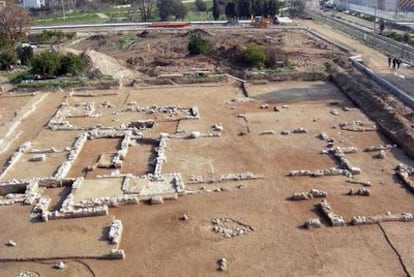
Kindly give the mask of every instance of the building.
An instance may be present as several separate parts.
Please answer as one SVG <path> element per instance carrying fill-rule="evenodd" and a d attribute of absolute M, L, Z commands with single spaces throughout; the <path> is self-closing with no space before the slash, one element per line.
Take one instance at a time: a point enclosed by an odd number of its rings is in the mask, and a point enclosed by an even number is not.
<path fill-rule="evenodd" d="M 24 8 L 40 8 L 46 5 L 46 0 L 22 0 L 20 5 Z"/>

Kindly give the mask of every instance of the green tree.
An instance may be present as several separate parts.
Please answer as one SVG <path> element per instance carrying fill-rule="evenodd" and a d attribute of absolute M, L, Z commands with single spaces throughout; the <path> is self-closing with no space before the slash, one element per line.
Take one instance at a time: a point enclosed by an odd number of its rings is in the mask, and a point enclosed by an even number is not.
<path fill-rule="evenodd" d="M 259 46 L 257 44 L 251 43 L 252 44 L 248 44 L 246 49 L 242 52 L 243 61 L 249 66 L 260 68 L 263 67 L 266 57 L 264 50 Z"/>
<path fill-rule="evenodd" d="M 1 49 L 0 52 L 0 70 L 7 70 L 11 69 L 12 66 L 16 64 L 17 60 L 16 54 L 14 50 L 10 47 L 9 47 Z"/>
<path fill-rule="evenodd" d="M 201 12 L 206 11 L 207 11 L 207 7 L 204 1 L 202 0 L 196 0 L 195 2 L 196 10 Z"/>
<path fill-rule="evenodd" d="M 252 13 L 251 5 L 251 1 L 249 0 L 238 0 L 237 3 L 236 7 L 238 16 L 241 18 L 250 18 L 250 17 Z"/>
<path fill-rule="evenodd" d="M 236 6 L 234 2 L 232 1 L 230 2 L 228 2 L 225 7 L 225 13 L 227 17 L 227 18 L 231 18 L 232 19 L 236 17 L 237 17 L 236 8 Z"/>
<path fill-rule="evenodd" d="M 189 41 L 188 45 L 188 49 L 191 55 L 206 54 L 210 52 L 212 48 L 212 43 L 208 40 L 204 38 L 199 34 L 192 34 Z"/>
<path fill-rule="evenodd" d="M 35 56 L 34 56 L 31 63 L 32 67 L 31 69 L 31 73 L 35 75 L 39 75 L 43 78 L 51 78 L 55 77 L 59 74 L 60 70 L 61 58 L 59 54 L 55 52 L 44 52 L 40 54 Z"/>
<path fill-rule="evenodd" d="M 81 73 L 85 72 L 86 67 L 84 62 L 83 61 L 79 56 L 72 53 L 68 53 L 62 57 L 61 58 L 60 66 L 59 71 L 59 75 L 64 75 L 69 74 L 73 76 L 77 76 L 83 74 Z"/>
<path fill-rule="evenodd" d="M 217 20 L 219 19 L 220 15 L 220 11 L 219 6 L 217 0 L 213 0 L 212 14 L 214 19 Z"/>
<path fill-rule="evenodd" d="M 168 20 L 170 16 L 173 16 L 177 19 L 184 19 L 187 13 L 187 8 L 183 5 L 181 1 L 177 0 L 157 0 L 157 6 L 159 14 L 161 21 L 166 21 Z"/>
<path fill-rule="evenodd" d="M 305 8 L 305 4 L 304 0 L 294 0 L 290 1 L 290 3 L 289 12 L 291 16 L 292 17 L 296 17 L 303 16 Z"/>

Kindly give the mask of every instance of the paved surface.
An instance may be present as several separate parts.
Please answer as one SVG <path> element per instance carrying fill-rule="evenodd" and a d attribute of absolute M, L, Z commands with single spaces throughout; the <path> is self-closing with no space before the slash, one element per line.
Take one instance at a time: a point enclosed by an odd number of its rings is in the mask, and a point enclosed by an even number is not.
<path fill-rule="evenodd" d="M 310 20 L 305 21 L 299 21 L 300 25 L 309 27 L 313 30 L 322 34 L 326 37 L 334 41 L 353 49 L 355 49 L 357 54 L 361 54 L 364 64 L 379 74 L 384 78 L 396 86 L 405 91 L 412 96 L 414 96 L 414 69 L 403 63 L 400 69 L 393 69 L 388 67 L 387 56 L 381 52 L 365 45 L 361 42 L 343 33 L 338 30 L 334 29 L 327 25 L 322 25 Z"/>

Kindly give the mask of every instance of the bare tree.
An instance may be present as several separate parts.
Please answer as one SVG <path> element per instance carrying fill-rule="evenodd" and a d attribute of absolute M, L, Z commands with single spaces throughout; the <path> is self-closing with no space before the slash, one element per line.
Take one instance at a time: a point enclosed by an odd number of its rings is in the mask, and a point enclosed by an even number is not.
<path fill-rule="evenodd" d="M 152 13 L 154 9 L 155 4 L 155 0 L 136 0 L 136 2 L 135 4 L 138 8 L 138 10 L 141 16 L 142 21 L 149 21 L 152 15 Z"/>
<path fill-rule="evenodd" d="M 29 15 L 27 10 L 20 7 L 14 4 L 7 4 L 4 8 L 0 10 L 0 38 L 7 43 L 12 44 L 17 41 L 25 37 L 30 27 L 34 23 L 34 19 Z"/>

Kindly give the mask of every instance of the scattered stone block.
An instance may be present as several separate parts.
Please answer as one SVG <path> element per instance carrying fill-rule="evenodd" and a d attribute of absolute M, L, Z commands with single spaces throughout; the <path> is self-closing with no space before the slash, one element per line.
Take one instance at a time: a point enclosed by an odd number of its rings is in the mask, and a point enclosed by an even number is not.
<path fill-rule="evenodd" d="M 227 260 L 225 257 L 220 258 L 217 262 L 218 266 L 218 270 L 221 271 L 226 271 L 228 269 Z"/>
<path fill-rule="evenodd" d="M 297 134 L 308 133 L 308 130 L 304 128 L 300 127 L 298 128 L 296 128 L 292 130 L 292 134 L 293 133 Z"/>
<path fill-rule="evenodd" d="M 189 220 L 189 216 L 186 214 L 184 214 L 180 216 L 179 219 L 183 221 L 188 221 Z"/>
<path fill-rule="evenodd" d="M 151 197 L 150 202 L 151 205 L 155 205 L 162 204 L 164 203 L 163 198 L 163 197 L 158 195 L 156 196 Z"/>
<path fill-rule="evenodd" d="M 5 244 L 10 247 L 15 247 L 17 245 L 15 241 L 11 240 L 10 240 Z"/>
<path fill-rule="evenodd" d="M 281 135 L 289 135 L 289 131 L 285 130 L 284 129 L 281 133 Z"/>
<path fill-rule="evenodd" d="M 29 158 L 29 161 L 34 162 L 45 161 L 46 159 L 46 155 L 44 154 L 36 154 Z"/>
<path fill-rule="evenodd" d="M 306 220 L 304 224 L 304 227 L 308 229 L 313 228 L 320 228 L 322 224 L 321 223 L 320 219 L 318 218 L 311 218 L 307 220 Z"/>
<path fill-rule="evenodd" d="M 66 268 L 68 266 L 62 261 L 58 261 L 60 262 L 56 263 L 53 267 L 56 269 L 62 270 Z"/>

